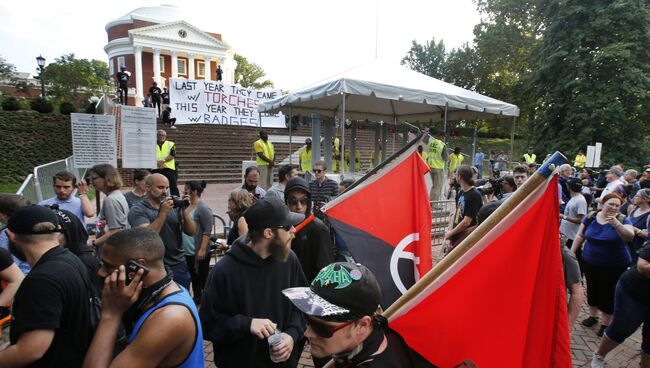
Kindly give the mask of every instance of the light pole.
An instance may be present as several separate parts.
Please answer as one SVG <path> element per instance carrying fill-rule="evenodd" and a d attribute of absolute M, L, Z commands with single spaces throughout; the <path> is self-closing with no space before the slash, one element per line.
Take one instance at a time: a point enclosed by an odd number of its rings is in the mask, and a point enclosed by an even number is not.
<path fill-rule="evenodd" d="M 45 91 L 43 75 L 45 64 L 46 59 L 40 55 L 36 58 L 37 62 L 40 72 L 39 77 L 41 81 L 41 95 L 44 100 L 45 98 Z"/>

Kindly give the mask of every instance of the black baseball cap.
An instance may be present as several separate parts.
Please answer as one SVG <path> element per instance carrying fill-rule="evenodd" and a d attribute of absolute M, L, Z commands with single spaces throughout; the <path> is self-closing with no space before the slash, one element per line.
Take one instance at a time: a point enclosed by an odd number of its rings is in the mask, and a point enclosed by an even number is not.
<path fill-rule="evenodd" d="M 304 215 L 290 212 L 287 206 L 279 199 L 275 197 L 262 198 L 249 207 L 244 216 L 249 229 L 258 230 L 269 228 L 277 228 L 287 226 L 295 226 L 304 220 Z"/>
<path fill-rule="evenodd" d="M 45 234 L 61 232 L 63 231 L 57 226 L 59 225 L 57 215 L 49 208 L 37 205 L 30 205 L 17 209 L 8 220 L 7 227 L 13 234 L 28 235 Z M 33 227 L 37 224 L 46 222 L 52 223 L 55 227 L 51 229 L 39 231 L 34 231 Z"/>
<path fill-rule="evenodd" d="M 378 308 L 381 298 L 381 293 L 379 285 L 375 277 L 368 268 L 362 265 L 348 262 L 337 262 L 324 267 L 318 274 L 309 287 L 297 287 L 283 290 L 283 294 L 290 299 L 293 304 L 305 314 L 333 322 L 345 322 L 358 319 L 364 316 L 373 316 Z"/>
<path fill-rule="evenodd" d="M 573 191 L 576 192 L 580 192 L 582 189 L 583 185 L 581 180 L 577 178 L 570 178 L 567 182 L 568 187 Z"/>

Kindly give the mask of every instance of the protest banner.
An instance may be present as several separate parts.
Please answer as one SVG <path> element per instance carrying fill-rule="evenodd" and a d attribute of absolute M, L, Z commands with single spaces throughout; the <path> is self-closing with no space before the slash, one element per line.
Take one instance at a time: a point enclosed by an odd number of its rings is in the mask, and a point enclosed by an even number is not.
<path fill-rule="evenodd" d="M 172 116 L 177 118 L 176 124 L 195 124 L 200 123 L 207 124 L 230 125 L 259 127 L 260 123 L 257 108 L 261 102 L 279 97 L 281 94 L 281 90 L 257 90 L 229 84 L 218 81 L 175 79 L 170 80 L 170 106 L 172 110 Z M 263 117 L 261 127 L 285 127 L 284 120 L 277 117 L 269 117 L 270 119 Z"/>
<path fill-rule="evenodd" d="M 107 163 L 117 167 L 116 135 L 115 128 L 115 117 L 111 115 L 98 115 L 78 113 L 71 113 L 71 128 L 74 160 L 76 168 L 89 168 L 97 164 Z"/>
<path fill-rule="evenodd" d="M 150 108 L 127 106 L 121 106 L 122 154 L 122 168 L 151 168 L 156 167 L 156 110 Z"/>

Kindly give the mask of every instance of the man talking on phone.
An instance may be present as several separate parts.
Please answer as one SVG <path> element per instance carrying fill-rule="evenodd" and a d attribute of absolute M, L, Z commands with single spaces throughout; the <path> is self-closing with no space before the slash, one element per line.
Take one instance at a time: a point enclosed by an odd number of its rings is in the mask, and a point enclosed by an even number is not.
<path fill-rule="evenodd" d="M 102 309 L 100 322 L 84 361 L 84 367 L 102 368 L 112 366 L 153 367 L 163 366 L 188 367 L 199 367 L 204 365 L 203 341 L 198 312 L 189 292 L 174 282 L 164 267 L 165 248 L 159 235 L 152 230 L 144 228 L 133 228 L 115 234 L 108 238 L 103 250 L 101 267 L 98 274 L 105 279 L 102 295 Z M 113 349 L 121 323 L 125 326 L 128 338 L 128 346 L 113 359 Z"/>

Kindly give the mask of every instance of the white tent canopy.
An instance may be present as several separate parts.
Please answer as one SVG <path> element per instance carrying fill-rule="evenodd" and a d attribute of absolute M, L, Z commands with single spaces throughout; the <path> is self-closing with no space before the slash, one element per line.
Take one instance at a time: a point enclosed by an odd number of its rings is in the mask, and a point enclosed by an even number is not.
<path fill-rule="evenodd" d="M 317 113 L 327 116 L 333 116 L 340 111 L 345 97 L 343 111 L 345 118 L 383 120 L 389 122 L 443 120 L 446 106 L 447 110 L 447 120 L 454 120 L 484 118 L 500 118 L 515 117 L 520 114 L 517 106 L 470 91 L 422 74 L 402 66 L 391 64 L 381 60 L 374 60 L 367 63 L 303 88 L 294 91 L 276 99 L 264 102 L 258 108 L 259 112 L 267 113 L 302 114 Z"/>

